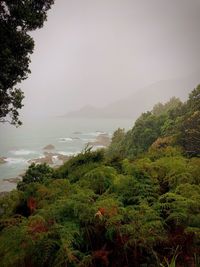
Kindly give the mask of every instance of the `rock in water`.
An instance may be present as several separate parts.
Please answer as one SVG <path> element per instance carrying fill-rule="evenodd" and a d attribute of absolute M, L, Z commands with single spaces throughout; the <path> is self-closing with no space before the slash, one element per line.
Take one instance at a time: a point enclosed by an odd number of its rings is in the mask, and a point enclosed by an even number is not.
<path fill-rule="evenodd" d="M 50 144 L 46 146 L 42 149 L 45 150 L 54 150 L 55 149 L 54 145 Z"/>
<path fill-rule="evenodd" d="M 68 156 L 57 153 L 54 153 L 45 151 L 44 153 L 44 157 L 29 160 L 28 163 L 44 164 L 45 163 L 49 165 L 59 166 L 60 165 L 69 160 L 70 157 Z M 55 162 L 55 158 L 56 160 L 58 162 Z"/>
<path fill-rule="evenodd" d="M 90 145 L 93 146 L 102 146 L 106 147 L 109 146 L 111 140 L 110 139 L 109 135 L 105 133 L 101 133 L 103 134 L 100 134 L 97 136 L 95 141 L 87 143 Z"/>
<path fill-rule="evenodd" d="M 6 158 L 4 157 L 0 157 L 0 164 L 6 163 Z"/>
<path fill-rule="evenodd" d="M 21 177 L 17 177 L 13 178 L 6 178 L 2 180 L 5 181 L 16 184 L 23 179 L 19 178 Z"/>

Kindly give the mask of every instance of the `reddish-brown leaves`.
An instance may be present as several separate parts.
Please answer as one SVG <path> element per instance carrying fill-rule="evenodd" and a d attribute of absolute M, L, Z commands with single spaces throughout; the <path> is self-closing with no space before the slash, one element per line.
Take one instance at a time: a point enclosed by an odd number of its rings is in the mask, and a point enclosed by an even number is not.
<path fill-rule="evenodd" d="M 108 208 L 100 207 L 95 215 L 95 217 L 99 217 L 101 220 L 105 215 L 105 217 L 110 218 L 117 215 L 118 211 L 116 207 L 113 206 L 113 207 Z"/>
<path fill-rule="evenodd" d="M 29 235 L 30 233 L 33 239 L 37 239 L 38 234 L 44 233 L 48 231 L 48 228 L 45 222 L 44 221 L 36 220 L 29 223 L 29 231 L 28 229 Z"/>
<path fill-rule="evenodd" d="M 103 265 L 108 266 L 109 266 L 109 261 L 108 257 L 111 252 L 112 251 L 107 251 L 105 247 L 105 245 L 102 249 L 94 251 L 93 254 L 93 259 L 96 261 L 100 261 Z"/>
<path fill-rule="evenodd" d="M 29 197 L 28 202 L 27 200 L 27 205 L 30 211 L 30 215 L 31 214 L 36 210 L 36 201 L 33 197 Z"/>

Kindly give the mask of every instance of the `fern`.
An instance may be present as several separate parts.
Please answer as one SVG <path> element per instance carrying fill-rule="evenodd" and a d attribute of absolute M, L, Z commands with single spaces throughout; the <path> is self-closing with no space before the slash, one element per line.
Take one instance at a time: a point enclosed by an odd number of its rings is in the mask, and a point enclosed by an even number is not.
<path fill-rule="evenodd" d="M 173 255 L 171 260 L 169 261 L 165 258 L 164 257 L 165 262 L 165 265 L 164 264 L 160 264 L 161 267 L 167 267 L 165 266 L 169 267 L 176 267 L 176 260 L 179 254 L 178 251 L 179 248 L 178 245 Z"/>

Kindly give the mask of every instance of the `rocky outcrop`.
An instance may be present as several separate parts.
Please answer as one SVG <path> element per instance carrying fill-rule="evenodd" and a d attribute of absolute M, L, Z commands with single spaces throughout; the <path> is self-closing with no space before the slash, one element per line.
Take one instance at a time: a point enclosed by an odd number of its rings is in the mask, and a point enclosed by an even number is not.
<path fill-rule="evenodd" d="M 106 147 L 110 144 L 111 140 L 108 134 L 104 133 L 100 134 L 96 137 L 96 140 L 88 143 L 88 145 L 93 146 L 102 146 Z"/>
<path fill-rule="evenodd" d="M 50 144 L 46 146 L 42 149 L 45 150 L 54 150 L 55 148 L 55 146 L 51 144 Z"/>
<path fill-rule="evenodd" d="M 29 160 L 28 163 L 42 164 L 47 163 L 45 164 L 52 165 L 53 163 L 52 158 L 47 156 L 39 158 Z"/>
<path fill-rule="evenodd" d="M 22 178 L 18 177 L 14 178 L 7 178 L 2 180 L 8 182 L 10 183 L 14 183 L 17 184 L 18 182 L 22 180 Z"/>
<path fill-rule="evenodd" d="M 69 160 L 70 157 L 66 155 L 64 155 L 57 153 L 48 152 L 44 152 L 44 157 L 29 160 L 28 163 L 44 164 L 45 163 L 49 165 L 54 165 L 54 166 L 63 164 L 65 162 L 68 160 Z"/>
<path fill-rule="evenodd" d="M 6 158 L 4 157 L 0 157 L 0 164 L 2 164 L 6 163 Z"/>
<path fill-rule="evenodd" d="M 60 154 L 57 154 L 58 159 L 62 161 L 63 161 L 63 163 L 69 160 L 71 158 L 69 156 Z"/>

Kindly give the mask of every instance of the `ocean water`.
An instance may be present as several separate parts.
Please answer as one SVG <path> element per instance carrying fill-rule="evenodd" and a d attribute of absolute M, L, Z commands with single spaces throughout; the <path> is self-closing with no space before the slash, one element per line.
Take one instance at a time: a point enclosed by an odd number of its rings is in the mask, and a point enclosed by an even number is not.
<path fill-rule="evenodd" d="M 133 126 L 133 121 L 124 119 L 84 119 L 54 118 L 49 119 L 31 120 L 27 122 L 25 120 L 19 129 L 9 125 L 0 124 L 0 157 L 6 157 L 6 163 L 0 165 L 0 191 L 5 191 L 9 188 L 10 189 L 15 187 L 15 184 L 13 184 L 3 181 L 3 179 L 14 178 L 23 173 L 28 168 L 28 160 L 38 158 L 43 156 L 43 149 L 46 145 L 51 144 L 55 146 L 55 150 L 52 152 L 57 152 L 64 155 L 72 155 L 83 150 L 86 145 L 89 141 L 94 141 L 97 136 L 101 133 L 106 133 L 112 136 L 113 132 L 118 128 L 124 128 L 127 130 Z"/>

